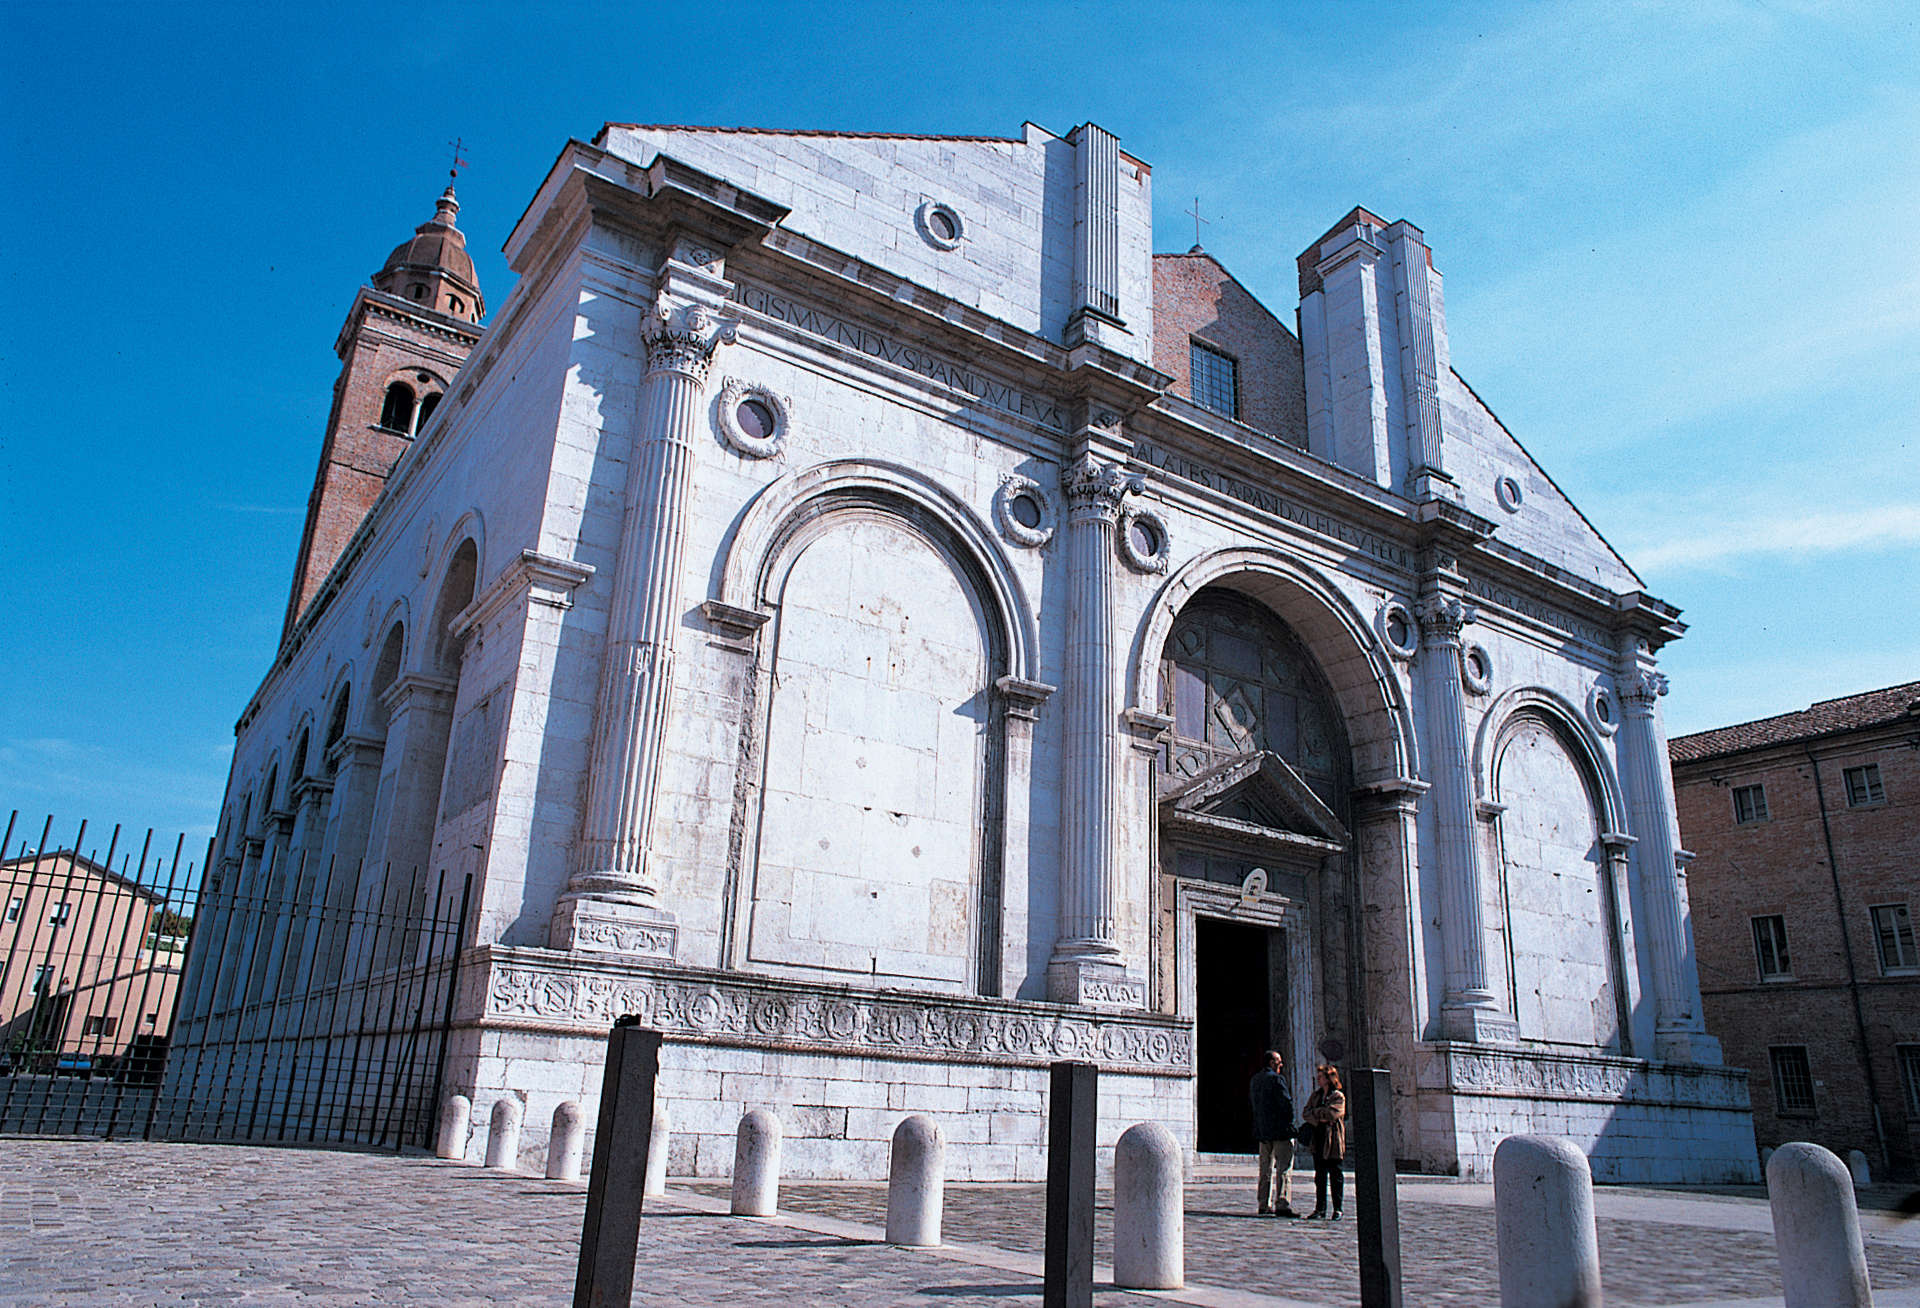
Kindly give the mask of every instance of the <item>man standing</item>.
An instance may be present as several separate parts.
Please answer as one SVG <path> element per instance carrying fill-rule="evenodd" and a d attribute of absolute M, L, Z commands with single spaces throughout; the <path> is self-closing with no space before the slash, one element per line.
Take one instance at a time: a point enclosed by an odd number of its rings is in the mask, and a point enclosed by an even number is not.
<path fill-rule="evenodd" d="M 1292 1217 L 1297 1215 L 1290 1205 L 1290 1179 L 1294 1148 L 1294 1108 L 1282 1071 L 1285 1063 L 1279 1052 L 1270 1050 L 1266 1054 L 1267 1066 L 1252 1077 L 1249 1088 L 1254 1134 L 1258 1143 L 1259 1159 L 1258 1213 L 1265 1216 Z"/>

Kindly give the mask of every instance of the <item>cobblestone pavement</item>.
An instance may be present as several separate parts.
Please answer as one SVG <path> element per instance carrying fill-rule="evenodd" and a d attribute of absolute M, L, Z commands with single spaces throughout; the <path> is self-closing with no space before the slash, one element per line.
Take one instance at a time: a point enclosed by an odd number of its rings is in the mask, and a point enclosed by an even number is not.
<path fill-rule="evenodd" d="M 585 1187 L 412 1157 L 232 1146 L 0 1140 L 0 1305 L 567 1305 L 570 1301 Z M 689 1182 L 647 1205 L 635 1304 L 1038 1305 L 1044 1188 L 1036 1185 L 953 1185 L 947 1190 L 945 1234 L 955 1248 L 937 1253 L 893 1249 L 880 1241 L 886 1193 L 880 1184 L 787 1183 L 781 1191 L 782 1220 L 735 1219 L 724 1215 L 725 1183 Z M 1765 1201 L 1750 1198 L 1606 1190 L 1596 1206 L 1609 1305 L 1743 1305 L 1780 1301 Z M 1262 1220 L 1247 1213 L 1251 1181 L 1202 1179 L 1187 1189 L 1187 1292 L 1174 1296 L 1099 1292 L 1100 1308 L 1137 1308 L 1159 1298 L 1229 1308 L 1276 1295 L 1289 1304 L 1356 1305 L 1355 1225 Z M 1411 1179 L 1403 1187 L 1402 1222 L 1408 1308 L 1484 1307 L 1498 1302 L 1489 1188 Z M 1920 1222 L 1903 1223 L 1864 1213 L 1874 1283 L 1883 1308 L 1920 1305 Z M 1104 1195 L 1096 1225 L 1102 1261 L 1110 1251 L 1110 1196 Z"/>

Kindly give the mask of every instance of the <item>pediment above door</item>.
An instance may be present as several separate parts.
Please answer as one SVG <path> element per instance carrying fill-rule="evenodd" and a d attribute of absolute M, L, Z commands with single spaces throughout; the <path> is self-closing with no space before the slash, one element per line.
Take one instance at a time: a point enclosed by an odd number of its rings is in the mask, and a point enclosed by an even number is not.
<path fill-rule="evenodd" d="M 1347 847 L 1348 833 L 1333 813 L 1284 759 L 1269 751 L 1255 751 L 1222 761 L 1162 792 L 1158 811 L 1163 832 L 1204 836 L 1254 848 L 1311 857 L 1340 852 Z"/>

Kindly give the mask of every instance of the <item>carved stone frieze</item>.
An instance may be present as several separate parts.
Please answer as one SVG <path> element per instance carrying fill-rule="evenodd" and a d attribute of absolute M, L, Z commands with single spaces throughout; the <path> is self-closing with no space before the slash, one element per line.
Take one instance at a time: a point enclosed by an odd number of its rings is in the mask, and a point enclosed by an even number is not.
<path fill-rule="evenodd" d="M 483 1023 L 602 1032 L 617 1018 L 630 1013 L 670 1038 L 863 1057 L 881 1056 L 1038 1066 L 1062 1059 L 1092 1060 L 1111 1070 L 1151 1075 L 1190 1076 L 1193 1071 L 1193 1035 L 1186 1020 L 1136 1012 L 1063 1011 L 1057 1006 L 955 996 L 862 992 L 703 969 L 657 969 L 546 955 L 539 951 L 493 949 L 486 960 Z"/>
<path fill-rule="evenodd" d="M 1598 1055 L 1587 1056 L 1448 1047 L 1444 1045 L 1422 1052 L 1418 1087 L 1461 1095 L 1565 1100 L 1606 1104 L 1637 1103 L 1712 1109 L 1747 1110 L 1750 1104 L 1745 1072 L 1735 1068 L 1650 1063 Z"/>

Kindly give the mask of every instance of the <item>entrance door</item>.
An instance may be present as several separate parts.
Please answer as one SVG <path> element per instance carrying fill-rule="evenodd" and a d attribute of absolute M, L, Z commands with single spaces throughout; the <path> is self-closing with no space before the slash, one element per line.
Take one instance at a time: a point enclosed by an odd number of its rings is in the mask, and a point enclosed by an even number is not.
<path fill-rule="evenodd" d="M 1197 1142 L 1199 1152 L 1254 1154 L 1248 1082 L 1263 1065 L 1266 1050 L 1288 1051 L 1285 932 L 1279 930 L 1196 916 L 1194 940 Z"/>

